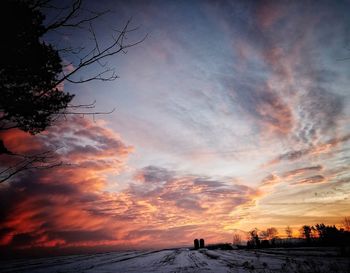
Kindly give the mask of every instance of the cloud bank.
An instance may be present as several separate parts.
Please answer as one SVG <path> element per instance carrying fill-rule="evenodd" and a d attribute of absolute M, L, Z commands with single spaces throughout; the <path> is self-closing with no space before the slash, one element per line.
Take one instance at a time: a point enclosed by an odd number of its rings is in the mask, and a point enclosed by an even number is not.
<path fill-rule="evenodd" d="M 170 238 L 178 238 L 174 244 L 187 245 L 196 233 L 212 241 L 228 238 L 224 231 L 226 226 L 231 224 L 235 220 L 231 213 L 240 206 L 253 204 L 260 193 L 256 189 L 227 180 L 220 180 L 192 175 L 188 175 L 156 166 L 149 166 L 137 171 L 134 176 L 134 182 L 119 192 L 106 192 L 107 179 L 109 175 L 122 173 L 126 168 L 126 161 L 133 148 L 125 144 L 116 133 L 105 127 L 103 123 L 95 123 L 86 119 L 76 118 L 70 121 L 54 127 L 35 139 L 35 151 L 54 145 L 63 145 L 56 153 L 67 164 L 53 169 L 27 172 L 13 179 L 10 183 L 2 184 L 0 191 L 1 208 L 0 213 L 1 228 L 0 233 L 0 242 L 3 247 L 22 249 L 37 247 L 52 247 L 61 248 L 83 246 L 113 245 L 118 248 L 168 246 L 174 243 Z M 5 136 L 6 142 L 12 149 L 24 150 L 34 141 L 32 137 L 21 133 L 21 142 L 24 146 L 16 146 L 17 137 Z M 19 134 L 16 130 L 12 134 Z"/>

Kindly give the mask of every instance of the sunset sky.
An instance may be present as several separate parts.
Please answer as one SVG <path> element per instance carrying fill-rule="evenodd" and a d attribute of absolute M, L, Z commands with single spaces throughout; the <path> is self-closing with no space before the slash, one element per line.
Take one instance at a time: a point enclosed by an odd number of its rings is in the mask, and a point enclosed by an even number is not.
<path fill-rule="evenodd" d="M 101 42 L 107 44 L 113 29 L 120 28 L 132 17 L 131 26 L 140 28 L 128 38 L 133 42 L 148 34 L 145 42 L 108 61 L 115 68 L 120 78 L 111 82 L 91 82 L 79 85 L 64 83 L 64 90 L 76 94 L 74 104 L 96 102 L 96 111 L 107 111 L 117 108 L 112 114 L 96 116 L 95 122 L 91 117 L 75 116 L 52 127 L 35 137 L 14 129 L 1 136 L 13 152 L 29 153 L 59 146 L 58 155 L 67 164 L 54 169 L 35 171 L 18 176 L 0 186 L 0 246 L 21 248 L 46 247 L 95 246 L 112 245 L 119 249 L 150 248 L 190 245 L 194 238 L 205 238 L 207 243 L 231 242 L 233 231 L 276 227 L 283 238 L 285 226 L 291 226 L 296 237 L 301 225 L 322 223 L 340 226 L 344 216 L 350 216 L 350 30 L 350 1 L 99 1 L 84 1 L 85 7 L 94 10 L 112 10 L 93 25 Z M 52 43 L 78 45 L 91 43 L 90 37 L 57 32 L 45 38 Z M 91 68 L 76 76 L 83 77 L 95 71 Z M 9 163 L 0 157 L 2 167 Z"/>

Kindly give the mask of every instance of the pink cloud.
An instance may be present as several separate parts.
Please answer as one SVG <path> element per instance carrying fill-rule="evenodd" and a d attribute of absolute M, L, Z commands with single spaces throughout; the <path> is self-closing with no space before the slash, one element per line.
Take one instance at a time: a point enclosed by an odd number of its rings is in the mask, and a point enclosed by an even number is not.
<path fill-rule="evenodd" d="M 122 141 L 119 135 L 99 123 L 95 123 L 87 119 L 74 118 L 68 122 L 54 127 L 35 138 L 39 147 L 49 147 L 53 145 L 63 145 L 55 154 L 68 164 L 54 169 L 28 172 L 15 178 L 0 190 L 1 221 L 0 244 L 4 247 L 19 249 L 55 247 L 62 249 L 72 247 L 93 247 L 110 245 L 119 248 L 142 247 L 164 247 L 174 245 L 182 245 L 191 243 L 195 235 L 205 236 L 209 241 L 228 240 L 231 236 L 225 227 L 230 226 L 235 219 L 230 214 L 238 208 L 253 204 L 261 193 L 257 189 L 227 181 L 222 181 L 205 177 L 184 174 L 154 166 L 150 166 L 140 170 L 135 175 L 135 182 L 120 192 L 105 192 L 108 174 L 122 173 L 126 166 L 126 160 L 133 149 Z M 29 136 L 22 139 L 23 148 L 34 140 Z"/>

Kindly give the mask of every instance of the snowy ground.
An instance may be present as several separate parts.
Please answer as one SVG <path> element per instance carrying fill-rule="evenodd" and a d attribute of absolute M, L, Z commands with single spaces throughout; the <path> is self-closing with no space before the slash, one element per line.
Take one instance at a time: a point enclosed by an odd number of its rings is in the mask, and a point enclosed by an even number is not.
<path fill-rule="evenodd" d="M 33 259 L 20 259 L 4 261 L 0 261 L 0 273 L 13 272 L 18 273 L 22 272 L 43 273 L 67 273 L 74 272 L 81 273 L 86 272 L 93 273 L 102 272 L 100 273 L 133 272 L 154 273 L 159 272 L 163 273 L 172 272 L 213 272 L 217 273 L 224 272 L 261 272 L 265 273 L 276 272 L 290 273 L 288 272 L 313 273 L 319 272 L 335 273 L 350 272 L 350 258 L 339 257 L 336 249 L 298 248 L 300 249 L 273 249 L 254 251 L 256 250 L 233 250 L 229 251 L 217 250 L 208 250 L 204 249 L 197 251 L 185 249 L 150 251 L 114 252 L 99 254 L 61 256 L 57 257 Z"/>

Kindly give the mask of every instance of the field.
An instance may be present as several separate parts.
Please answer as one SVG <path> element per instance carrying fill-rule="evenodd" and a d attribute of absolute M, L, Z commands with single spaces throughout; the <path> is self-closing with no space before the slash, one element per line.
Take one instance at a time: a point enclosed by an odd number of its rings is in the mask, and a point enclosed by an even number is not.
<path fill-rule="evenodd" d="M 47 258 L 25 259 L 18 259 L 3 261 L 0 262 L 0 272 L 4 273 L 8 272 L 21 273 L 19 272 L 52 273 L 67 273 L 74 272 L 81 273 L 85 272 L 94 273 L 100 272 L 104 273 L 127 272 L 148 272 L 152 273 L 161 272 L 218 272 L 262 272 L 266 273 L 273 272 L 310 272 L 314 273 L 323 272 L 327 273 L 338 272 L 350 272 L 350 262 L 348 258 L 344 257 L 340 257 L 337 249 L 326 248 L 307 248 L 252 250 L 210 250 L 204 249 L 196 251 L 183 248 L 179 249 L 152 251 L 143 251 L 113 252 L 97 254 L 61 256 Z"/>

